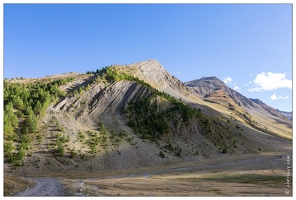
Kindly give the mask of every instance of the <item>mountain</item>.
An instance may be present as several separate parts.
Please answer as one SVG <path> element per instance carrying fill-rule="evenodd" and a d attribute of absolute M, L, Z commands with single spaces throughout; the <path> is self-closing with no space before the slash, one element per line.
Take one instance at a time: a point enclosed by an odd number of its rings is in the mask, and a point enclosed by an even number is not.
<path fill-rule="evenodd" d="M 238 118 L 253 127 L 263 131 L 272 130 L 272 132 L 278 135 L 286 137 L 290 137 L 290 131 L 288 134 L 285 128 L 286 127 L 292 128 L 291 120 L 282 113 L 275 109 L 267 105 L 258 99 L 251 99 L 244 96 L 238 92 L 230 88 L 222 81 L 215 77 L 205 77 L 203 78 L 187 82 L 185 84 L 190 90 L 202 99 L 207 102 L 220 105 L 225 108 Z M 219 109 L 217 105 L 215 109 Z M 220 113 L 224 111 L 220 109 Z M 280 122 L 280 125 L 277 123 Z"/>
<path fill-rule="evenodd" d="M 181 163 L 185 161 L 194 161 L 225 156 L 238 155 L 274 151 L 287 151 L 291 149 L 292 123 L 281 114 L 258 102 L 247 98 L 228 87 L 221 81 L 214 77 L 210 77 L 184 83 L 168 73 L 158 61 L 150 60 L 126 65 L 113 65 L 84 74 L 68 73 L 36 79 L 17 79 L 4 81 L 4 123 L 4 138 L 5 172 L 24 175 L 35 175 L 47 173 L 63 174 L 70 173 L 131 169 L 142 167 L 164 166 L 168 163 Z"/>
<path fill-rule="evenodd" d="M 289 115 L 293 113 L 288 114 L 290 113 L 286 113 L 273 108 L 269 106 L 260 100 L 258 99 L 249 99 L 259 105 L 270 114 L 279 118 L 282 119 L 286 120 L 287 119 L 292 120 L 288 117 L 286 116 L 291 116 Z"/>
<path fill-rule="evenodd" d="M 245 97 L 236 91 L 230 88 L 223 82 L 217 78 L 215 77 L 205 77 L 203 78 L 191 81 L 185 83 L 186 86 L 191 88 L 193 92 L 194 92 L 198 95 L 205 101 L 220 104 L 224 106 L 229 107 L 233 106 L 235 104 L 241 107 L 248 108 L 249 108 L 254 105 L 253 104 L 251 100 Z"/>
<path fill-rule="evenodd" d="M 134 63 L 130 65 L 114 65 L 118 71 L 122 71 L 138 78 L 143 81 L 147 83 L 161 92 L 164 92 L 176 98 L 186 98 L 185 96 L 189 94 L 188 88 L 185 85 L 185 84 L 175 77 L 170 74 L 165 69 L 157 60 L 149 60 L 147 61 Z"/>
<path fill-rule="evenodd" d="M 293 112 L 291 112 L 281 111 L 277 109 L 278 113 L 279 112 L 286 117 L 292 121 L 293 119 Z"/>

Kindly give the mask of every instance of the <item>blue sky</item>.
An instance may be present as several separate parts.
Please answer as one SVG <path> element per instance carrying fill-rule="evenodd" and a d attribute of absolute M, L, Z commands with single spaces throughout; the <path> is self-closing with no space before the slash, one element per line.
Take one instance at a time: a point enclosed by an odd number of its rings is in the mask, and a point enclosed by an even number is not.
<path fill-rule="evenodd" d="M 72 71 L 82 73 L 113 64 L 127 64 L 152 59 L 156 59 L 172 74 L 184 82 L 208 76 L 216 76 L 227 84 L 249 98 L 258 98 L 272 107 L 286 111 L 292 111 L 292 4 L 144 4 L 140 5 L 130 4 L 38 4 L 4 4 L 4 78 L 23 77 L 38 77 Z"/>

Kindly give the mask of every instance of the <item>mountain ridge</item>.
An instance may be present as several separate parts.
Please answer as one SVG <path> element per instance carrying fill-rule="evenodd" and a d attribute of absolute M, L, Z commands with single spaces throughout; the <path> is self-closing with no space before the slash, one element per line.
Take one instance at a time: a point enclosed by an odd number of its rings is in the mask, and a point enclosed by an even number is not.
<path fill-rule="evenodd" d="M 22 100 L 26 107 L 21 110 L 19 102 L 13 99 L 15 88 L 20 86 L 15 83 L 5 82 L 5 110 L 10 110 L 9 100 L 15 106 L 12 112 L 18 112 L 21 124 L 29 123 L 29 115 L 40 117 L 37 128 L 31 131 L 14 124 L 16 130 L 30 132 L 23 135 L 32 139 L 31 145 L 23 159 L 24 167 L 14 168 L 13 164 L 6 163 L 9 158 L 5 158 L 5 171 L 20 174 L 30 174 L 50 172 L 85 171 L 116 170 L 140 167 L 161 166 L 167 163 L 174 163 L 211 158 L 236 154 L 256 153 L 280 150 L 285 151 L 289 146 L 292 134 L 290 122 L 272 115 L 255 103 L 251 101 L 255 106 L 248 110 L 234 102 L 246 100 L 234 91 L 215 79 L 213 84 L 209 81 L 210 86 L 198 94 L 195 90 L 167 72 L 157 60 L 151 60 L 127 65 L 114 65 L 86 74 L 76 74 L 72 77 L 52 81 L 48 79 L 29 80 L 19 80 L 25 84 L 19 91 L 20 98 L 32 96 L 34 102 L 26 102 L 28 98 Z M 6 144 L 13 143 L 16 148 L 12 155 L 19 155 L 22 150 L 20 141 L 7 139 L 9 135 L 5 132 Z M 49 98 L 48 88 L 52 95 L 56 96 L 51 103 L 42 100 Z M 33 114 L 21 113 L 31 105 Z M 225 105 L 219 103 L 216 99 L 224 99 Z M 37 111 L 40 107 L 44 108 L 43 112 Z M 200 95 L 209 100 L 204 102 Z M 28 89 L 32 90 L 32 94 L 27 94 Z M 10 155 L 5 151 L 5 156 Z"/>
<path fill-rule="evenodd" d="M 239 106 L 243 105 L 246 108 L 254 107 L 255 106 L 253 102 L 264 108 L 267 111 L 273 115 L 277 115 L 282 118 L 286 117 L 282 114 L 282 112 L 274 108 L 266 104 L 259 99 L 254 99 L 246 97 L 235 90 L 227 86 L 223 81 L 219 79 L 215 76 L 211 76 L 209 77 L 204 77 L 190 81 L 185 82 L 185 85 L 193 89 L 199 95 L 205 100 L 207 100 L 207 98 L 218 90 L 224 90 L 226 96 L 223 96 L 223 98 L 227 98 L 225 97 L 228 96 Z M 204 87 L 208 90 L 206 91 L 202 89 Z"/>

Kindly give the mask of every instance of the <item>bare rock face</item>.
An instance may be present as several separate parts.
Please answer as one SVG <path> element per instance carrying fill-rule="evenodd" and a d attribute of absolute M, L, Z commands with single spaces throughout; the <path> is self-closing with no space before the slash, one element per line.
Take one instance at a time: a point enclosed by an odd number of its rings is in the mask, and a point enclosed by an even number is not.
<path fill-rule="evenodd" d="M 135 75 L 142 79 L 148 83 L 152 85 L 154 85 L 161 91 L 168 87 L 168 82 L 169 78 L 168 73 L 162 66 L 158 61 L 154 60 L 150 60 L 144 62 L 136 63 L 135 66 L 138 70 Z"/>
<path fill-rule="evenodd" d="M 134 63 L 130 65 L 126 66 L 118 66 L 120 67 L 124 70 L 128 71 L 128 69 L 133 69 L 132 74 L 133 75 L 144 81 L 159 90 L 159 91 L 167 93 L 175 97 L 175 98 L 179 98 L 179 93 L 183 94 L 188 93 L 188 89 L 185 86 L 180 80 L 173 76 L 167 71 L 165 69 L 157 60 L 149 60 L 147 61 Z"/>

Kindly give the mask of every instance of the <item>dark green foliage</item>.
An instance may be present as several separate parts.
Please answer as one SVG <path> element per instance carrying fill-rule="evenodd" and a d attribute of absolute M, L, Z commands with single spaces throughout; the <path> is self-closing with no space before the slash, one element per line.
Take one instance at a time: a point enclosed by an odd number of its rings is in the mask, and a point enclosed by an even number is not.
<path fill-rule="evenodd" d="M 95 152 L 95 145 L 93 144 L 91 144 L 91 154 L 94 154 Z"/>
<path fill-rule="evenodd" d="M 12 83 L 8 81 L 4 81 L 4 138 L 6 143 L 7 149 L 9 149 L 7 145 L 13 143 L 8 143 L 6 142 L 13 141 L 18 143 L 18 151 L 14 154 L 7 152 L 6 156 L 9 162 L 12 162 L 17 159 L 22 159 L 26 151 L 31 140 L 27 137 L 23 135 L 31 133 L 36 132 L 39 116 L 44 114 L 45 111 L 49 104 L 54 101 L 58 98 L 66 95 L 64 91 L 59 90 L 58 87 L 74 79 L 72 78 L 65 78 L 46 83 L 40 82 L 28 83 L 24 84 L 16 83 Z M 20 133 L 19 140 L 17 140 L 17 133 Z"/>
<path fill-rule="evenodd" d="M 128 104 L 127 108 L 124 108 L 123 111 L 128 114 L 128 119 L 127 123 L 130 127 L 134 129 L 135 133 L 142 136 L 143 139 L 160 139 L 164 135 L 172 131 L 168 122 L 175 120 L 180 117 L 182 122 L 186 123 L 197 114 L 196 110 L 168 95 L 151 89 L 150 94 L 146 97 L 134 97 Z M 159 96 L 165 99 L 171 103 L 171 107 L 170 107 L 165 110 L 160 110 L 157 105 L 156 96 Z"/>
<path fill-rule="evenodd" d="M 21 146 L 19 149 L 17 157 L 17 159 L 22 160 L 23 156 L 24 158 L 25 152 L 25 151 L 23 147 Z"/>
<path fill-rule="evenodd" d="M 140 84 L 150 88 L 152 89 L 152 87 L 150 85 L 136 77 L 125 73 L 123 72 L 118 72 L 115 68 L 111 66 L 106 66 L 108 67 L 104 67 L 101 69 L 96 71 L 95 73 L 96 77 L 95 75 L 90 82 L 90 84 L 101 81 L 108 82 L 120 81 L 123 80 L 134 81 Z"/>
<path fill-rule="evenodd" d="M 88 131 L 89 139 L 86 141 L 90 148 L 91 149 L 90 152 L 92 154 L 96 153 L 96 150 L 97 144 L 98 146 L 101 141 L 101 143 L 102 146 L 106 146 L 106 138 L 107 140 L 106 136 L 99 137 L 97 132 Z"/>
<path fill-rule="evenodd" d="M 173 150 L 173 151 L 177 156 L 181 156 L 182 148 L 180 146 L 176 146 Z"/>
<path fill-rule="evenodd" d="M 16 135 L 14 131 L 14 127 L 13 127 L 10 119 L 6 116 L 4 116 L 4 138 L 8 140 L 9 141 L 14 140 L 12 139 L 16 138 Z"/>
<path fill-rule="evenodd" d="M 195 155 L 198 155 L 199 154 L 198 150 L 196 150 Z"/>
<path fill-rule="evenodd" d="M 13 104 L 14 102 L 13 106 L 18 109 L 22 109 L 24 105 L 23 102 L 23 101 L 20 97 L 19 95 L 14 101 Z"/>
<path fill-rule="evenodd" d="M 71 151 L 70 149 L 70 158 L 74 158 L 76 155 L 75 151 L 74 153 L 74 147 Z"/>
<path fill-rule="evenodd" d="M 129 115 L 130 120 L 128 121 L 128 125 L 134 129 L 137 134 L 141 135 L 143 139 L 150 138 L 159 138 L 166 133 L 170 132 L 170 128 L 164 113 L 162 112 L 157 112 L 157 106 L 155 100 L 150 106 L 151 100 L 152 102 L 151 98 L 142 98 L 136 101 L 131 100 L 134 102 L 130 107 L 129 110 L 131 110 L 131 113 Z"/>
<path fill-rule="evenodd" d="M 226 154 L 228 152 L 227 147 L 224 147 L 222 151 L 222 153 Z"/>
<path fill-rule="evenodd" d="M 11 141 L 7 142 L 5 140 L 4 145 L 4 154 L 7 158 L 9 163 L 10 162 L 13 162 L 15 158 L 14 157 L 13 152 L 15 148 L 13 145 L 13 143 Z"/>
<path fill-rule="evenodd" d="M 23 132 L 33 132 L 36 130 L 37 122 L 38 122 L 37 117 L 38 115 L 42 115 L 51 102 L 53 102 L 56 98 L 61 97 L 67 95 L 57 88 L 60 86 L 74 79 L 72 78 L 66 78 L 57 80 L 47 83 L 38 82 L 25 84 L 15 83 L 11 83 L 7 81 L 4 81 L 4 116 L 8 116 L 10 120 L 6 119 L 5 124 L 7 124 L 6 129 L 7 135 L 11 135 L 11 129 L 10 124 L 11 122 L 14 130 L 18 125 L 18 121 L 22 123 Z M 23 129 L 28 126 L 29 126 L 28 131 Z M 16 113 L 19 118 L 16 117 L 12 114 Z"/>
<path fill-rule="evenodd" d="M 27 131 L 30 132 L 35 132 L 35 131 L 37 127 L 38 119 L 34 114 L 35 113 L 31 112 L 27 115 L 27 117 L 25 121 L 24 119 L 23 128 L 27 129 L 24 132 L 26 135 Z"/>
<path fill-rule="evenodd" d="M 57 142 L 57 146 L 58 146 L 57 150 L 60 155 L 63 155 L 64 153 L 64 147 L 61 141 L 58 139 Z"/>
<path fill-rule="evenodd" d="M 174 146 L 169 142 L 169 143 L 164 146 L 164 148 L 174 153 L 176 154 L 174 155 L 181 156 L 182 148 L 179 146 L 178 145 Z"/>
<path fill-rule="evenodd" d="M 66 142 L 66 138 L 64 134 L 61 139 L 61 142 L 64 143 Z"/>
<path fill-rule="evenodd" d="M 70 141 L 70 137 L 71 136 L 67 135 L 66 140 L 66 142 L 69 142 Z"/>
<path fill-rule="evenodd" d="M 160 157 L 164 158 L 165 156 L 163 152 L 161 150 L 159 153 Z"/>
<path fill-rule="evenodd" d="M 99 129 L 98 129 L 102 135 L 106 135 L 107 131 L 106 133 L 106 129 L 105 126 L 102 121 L 100 121 L 99 124 Z"/>
<path fill-rule="evenodd" d="M 24 150 L 28 150 L 29 148 L 29 146 L 32 140 L 29 136 L 25 135 L 21 135 L 20 138 L 20 148 L 21 146 Z"/>

